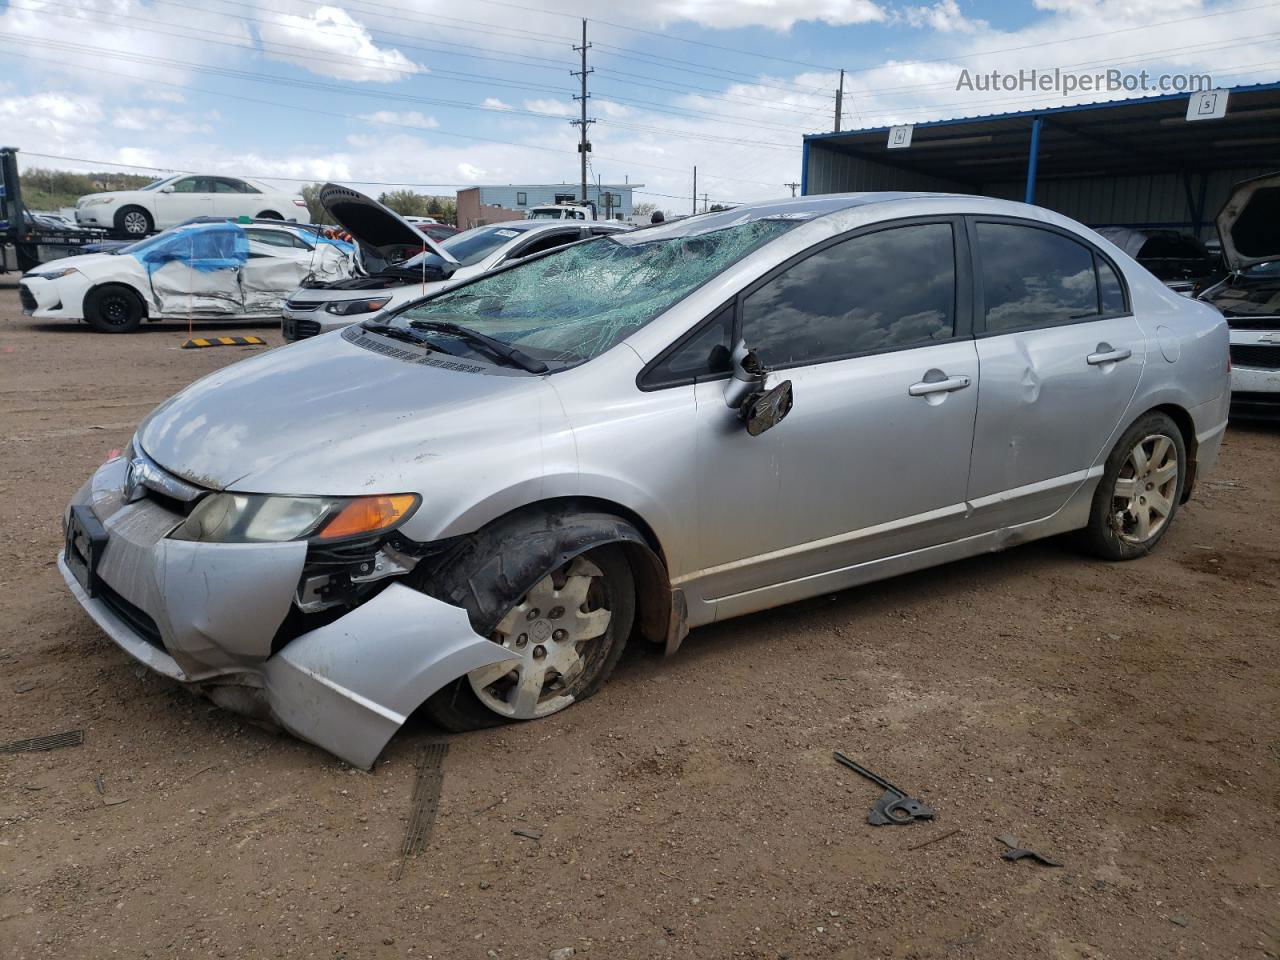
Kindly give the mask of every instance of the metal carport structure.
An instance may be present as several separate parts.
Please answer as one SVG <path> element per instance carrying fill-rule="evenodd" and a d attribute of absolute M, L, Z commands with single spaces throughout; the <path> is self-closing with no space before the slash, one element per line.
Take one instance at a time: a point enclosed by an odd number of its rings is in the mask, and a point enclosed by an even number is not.
<path fill-rule="evenodd" d="M 1229 88 L 1227 112 L 1221 119 L 1187 121 L 1188 93 L 1047 108 L 914 124 L 909 148 L 887 148 L 890 126 L 805 136 L 803 147 L 802 194 L 874 190 L 923 190 L 968 193 L 1036 203 L 1093 226 L 1165 227 L 1185 230 L 1207 240 L 1213 235 L 1212 219 L 1234 182 L 1280 169 L 1280 82 Z"/>

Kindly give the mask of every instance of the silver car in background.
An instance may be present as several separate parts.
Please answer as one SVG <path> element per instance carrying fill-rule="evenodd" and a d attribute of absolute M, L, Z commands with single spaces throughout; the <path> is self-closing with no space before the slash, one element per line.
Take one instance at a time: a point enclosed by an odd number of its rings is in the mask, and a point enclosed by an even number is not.
<path fill-rule="evenodd" d="M 1120 561 L 1151 551 L 1218 454 L 1228 408 L 1227 327 L 1216 310 L 1175 294 L 1105 240 L 1069 219 L 1036 207 L 972 196 L 876 193 L 764 202 L 577 244 L 476 278 L 390 316 L 225 367 L 179 393 L 142 422 L 125 457 L 106 462 L 71 502 L 60 568 L 75 598 L 119 645 L 152 668 L 204 691 L 217 703 L 271 720 L 356 765 L 368 768 L 406 717 L 420 707 L 452 731 L 550 715 L 598 691 L 632 637 L 675 651 L 690 628 L 861 583 L 1073 530 L 1096 555 Z"/>
<path fill-rule="evenodd" d="M 346 187 L 327 183 L 318 195 L 329 216 L 351 235 L 361 252 L 362 269 L 360 275 L 328 282 L 321 280 L 304 284 L 288 297 L 282 312 L 282 333 L 285 341 L 297 341 L 388 313 L 413 301 L 494 269 L 570 243 L 632 229 L 622 224 L 533 221 L 514 221 L 476 227 L 438 242 L 424 236 L 410 221 L 376 201 Z"/>

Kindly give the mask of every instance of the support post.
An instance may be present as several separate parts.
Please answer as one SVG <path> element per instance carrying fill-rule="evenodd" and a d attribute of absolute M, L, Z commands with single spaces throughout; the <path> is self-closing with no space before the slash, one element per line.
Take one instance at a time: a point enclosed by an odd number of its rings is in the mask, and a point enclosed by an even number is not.
<path fill-rule="evenodd" d="M 587 155 L 591 148 L 588 138 L 588 127 L 593 121 L 587 119 L 587 101 L 589 97 L 587 82 L 587 77 L 594 70 L 587 67 L 587 51 L 591 46 L 587 41 L 587 18 L 582 18 L 582 45 L 572 48 L 581 54 L 581 71 L 571 71 L 571 75 L 580 77 L 581 85 L 581 94 L 573 98 L 581 102 L 581 117 L 569 122 L 580 127 L 580 138 L 578 149 L 580 156 L 581 188 L 581 199 L 584 203 L 588 201 L 587 184 Z"/>
<path fill-rule="evenodd" d="M 697 168 L 694 164 L 693 171 L 693 183 L 692 206 L 691 214 L 696 215 L 697 211 Z"/>
<path fill-rule="evenodd" d="M 1038 116 L 1033 119 L 1029 152 L 1028 156 L 1024 202 L 1032 205 L 1035 201 L 1037 168 L 1038 164 L 1042 118 Z"/>
<path fill-rule="evenodd" d="M 841 68 L 840 73 L 839 84 L 836 91 L 834 125 L 834 132 L 840 132 L 841 128 L 843 91 L 845 71 Z"/>

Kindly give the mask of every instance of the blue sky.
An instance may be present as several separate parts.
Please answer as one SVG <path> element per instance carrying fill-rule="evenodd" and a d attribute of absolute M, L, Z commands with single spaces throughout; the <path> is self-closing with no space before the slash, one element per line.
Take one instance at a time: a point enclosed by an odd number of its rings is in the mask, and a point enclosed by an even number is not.
<path fill-rule="evenodd" d="M 627 6 L 579 0 L 403 0 L 343 0 L 0 0 L 0 132 L 36 165 L 82 169 L 111 163 L 303 180 L 334 179 L 376 192 L 386 182 L 444 193 L 472 183 L 577 181 L 572 70 L 583 16 L 589 19 L 594 174 L 646 184 L 638 199 L 682 209 L 696 163 L 700 190 L 715 200 L 746 200 L 786 194 L 785 182 L 799 179 L 801 135 L 831 129 L 838 69 L 846 69 L 845 128 L 1021 109 L 1043 104 L 1110 98 L 1119 94 L 981 93 L 955 89 L 960 72 L 1027 68 L 1210 73 L 1222 86 L 1280 78 L 1280 55 L 1270 53 L 1280 32 L 1280 2 L 1181 0 L 1046 0 L 1014 4 L 957 0 L 910 3 L 875 0 L 659 0 Z M 35 156 L 81 157 L 92 164 Z"/>

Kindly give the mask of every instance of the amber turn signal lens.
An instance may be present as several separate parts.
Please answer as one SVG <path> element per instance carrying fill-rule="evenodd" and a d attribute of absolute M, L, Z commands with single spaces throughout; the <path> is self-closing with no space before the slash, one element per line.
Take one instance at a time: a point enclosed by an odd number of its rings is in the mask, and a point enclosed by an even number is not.
<path fill-rule="evenodd" d="M 315 539 L 330 540 L 374 533 L 389 528 L 407 516 L 417 506 L 418 498 L 416 494 L 399 494 L 362 497 L 355 499 L 345 506 L 324 526 Z"/>

